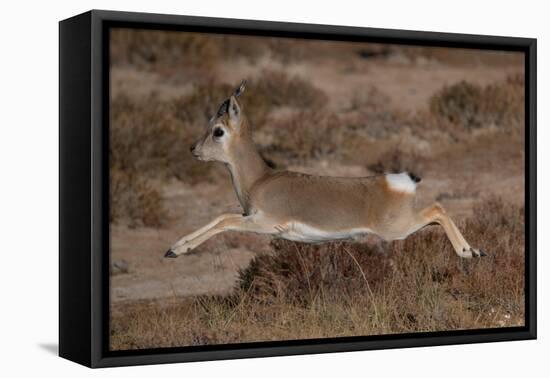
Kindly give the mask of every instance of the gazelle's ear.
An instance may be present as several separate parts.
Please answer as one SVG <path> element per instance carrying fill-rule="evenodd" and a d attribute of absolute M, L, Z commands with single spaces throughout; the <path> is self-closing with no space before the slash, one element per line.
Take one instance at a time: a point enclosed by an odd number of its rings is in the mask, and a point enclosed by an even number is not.
<path fill-rule="evenodd" d="M 221 104 L 217 112 L 215 117 L 220 117 L 222 116 L 228 111 L 229 99 L 227 99 Z"/>
<path fill-rule="evenodd" d="M 244 92 L 246 84 L 246 80 L 242 80 L 242 81 L 238 88 L 235 90 L 234 95 L 236 97 L 238 97 Z"/>
<path fill-rule="evenodd" d="M 234 95 L 229 99 L 228 110 L 229 118 L 231 123 L 233 127 L 238 128 L 240 124 L 241 116 L 241 109 Z"/>

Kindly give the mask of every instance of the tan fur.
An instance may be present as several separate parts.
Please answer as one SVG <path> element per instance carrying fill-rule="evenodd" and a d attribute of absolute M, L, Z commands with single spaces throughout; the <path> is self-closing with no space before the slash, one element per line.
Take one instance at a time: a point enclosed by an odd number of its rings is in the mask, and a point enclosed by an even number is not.
<path fill-rule="evenodd" d="M 402 239 L 429 224 L 440 224 L 445 231 L 458 256 L 467 258 L 480 256 L 484 253 L 471 248 L 441 205 L 435 204 L 423 210 L 415 209 L 415 191 L 398 190 L 388 183 L 386 175 L 356 178 L 316 176 L 287 171 L 276 171 L 269 168 L 254 147 L 250 128 L 235 97 L 231 96 L 226 114 L 212 120 L 205 135 L 192 149 L 193 155 L 201 160 L 210 161 L 220 161 L 226 164 L 231 174 L 234 188 L 245 214 L 224 214 L 200 229 L 184 237 L 174 244 L 165 256 L 175 257 L 193 249 L 216 234 L 226 231 L 243 231 L 274 235 L 292 240 L 313 241 L 338 240 L 352 238 L 360 234 L 373 233 L 388 241 Z M 216 128 L 223 129 L 223 137 L 214 137 Z M 405 182 L 409 186 L 417 184 Z"/>

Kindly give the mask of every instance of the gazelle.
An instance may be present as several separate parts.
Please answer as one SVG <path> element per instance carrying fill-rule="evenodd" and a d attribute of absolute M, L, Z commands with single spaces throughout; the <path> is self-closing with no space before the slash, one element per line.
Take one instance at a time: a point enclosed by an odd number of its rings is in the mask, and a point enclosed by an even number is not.
<path fill-rule="evenodd" d="M 484 256 L 484 252 L 471 247 L 441 205 L 437 203 L 423 209 L 415 209 L 415 194 L 420 178 L 410 173 L 388 174 L 356 178 L 317 176 L 288 171 L 276 171 L 268 167 L 253 143 L 251 128 L 237 100 L 244 90 L 244 81 L 233 95 L 222 103 L 217 113 L 209 122 L 208 129 L 202 138 L 190 148 L 192 155 L 200 160 L 223 162 L 229 169 L 236 194 L 243 209 L 244 214 L 222 214 L 206 225 L 179 240 L 166 252 L 165 257 L 176 257 L 192 250 L 213 236 L 226 231 L 242 231 L 273 235 L 280 238 L 308 243 L 349 239 L 366 234 L 375 234 L 387 241 L 403 239 L 427 225 L 438 224 L 442 226 L 457 255 L 464 258 Z"/>

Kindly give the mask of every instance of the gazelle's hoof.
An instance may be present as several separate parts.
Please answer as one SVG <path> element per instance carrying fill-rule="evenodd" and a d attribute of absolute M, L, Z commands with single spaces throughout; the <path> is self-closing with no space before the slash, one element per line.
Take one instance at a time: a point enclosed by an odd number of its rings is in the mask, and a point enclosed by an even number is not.
<path fill-rule="evenodd" d="M 170 249 L 165 253 L 164 257 L 167 258 L 174 258 L 178 257 L 176 253 Z"/>
<path fill-rule="evenodd" d="M 473 248 L 468 248 L 470 249 L 463 248 L 462 253 L 463 251 L 463 257 L 469 258 L 473 258 L 484 257 L 488 255 L 482 250 L 478 250 Z M 469 252 L 469 256 L 467 255 Z"/>

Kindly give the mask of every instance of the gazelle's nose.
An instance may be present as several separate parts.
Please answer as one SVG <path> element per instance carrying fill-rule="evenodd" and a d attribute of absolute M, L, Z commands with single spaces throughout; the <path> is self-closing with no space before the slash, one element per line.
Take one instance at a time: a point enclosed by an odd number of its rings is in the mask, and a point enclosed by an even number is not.
<path fill-rule="evenodd" d="M 198 158 L 199 158 L 199 157 L 198 153 L 197 155 L 196 144 L 193 144 L 192 146 L 191 144 L 190 151 L 193 157 Z"/>

